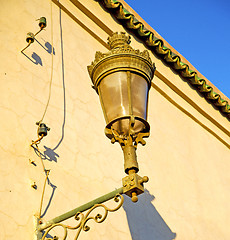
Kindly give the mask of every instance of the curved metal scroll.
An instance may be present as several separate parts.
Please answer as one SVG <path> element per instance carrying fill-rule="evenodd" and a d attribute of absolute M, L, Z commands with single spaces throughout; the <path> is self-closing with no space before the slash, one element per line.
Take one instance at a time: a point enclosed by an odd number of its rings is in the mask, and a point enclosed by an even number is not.
<path fill-rule="evenodd" d="M 74 240 L 77 240 L 82 230 L 86 231 L 90 230 L 90 228 L 87 224 L 88 221 L 92 219 L 93 220 L 97 223 L 102 223 L 106 218 L 108 214 L 108 212 L 114 212 L 118 210 L 122 205 L 124 201 L 124 197 L 119 194 L 114 197 L 114 201 L 118 203 L 119 203 L 117 207 L 113 209 L 111 209 L 107 207 L 103 204 L 96 204 L 90 209 L 88 211 L 85 215 L 83 213 L 79 212 L 75 215 L 75 220 L 79 222 L 78 223 L 77 225 L 73 227 L 66 225 L 60 223 L 54 224 L 47 229 L 44 234 L 41 240 L 47 240 L 59 239 L 56 235 L 53 239 L 51 238 L 46 238 L 47 235 L 53 228 L 58 227 L 62 227 L 64 231 L 64 235 L 62 239 L 62 240 L 66 239 L 68 234 L 68 230 L 77 230 L 76 236 L 75 236 Z M 91 214 L 96 208 L 100 208 L 104 209 L 104 213 L 103 215 L 99 214 L 93 215 L 95 214 Z"/>

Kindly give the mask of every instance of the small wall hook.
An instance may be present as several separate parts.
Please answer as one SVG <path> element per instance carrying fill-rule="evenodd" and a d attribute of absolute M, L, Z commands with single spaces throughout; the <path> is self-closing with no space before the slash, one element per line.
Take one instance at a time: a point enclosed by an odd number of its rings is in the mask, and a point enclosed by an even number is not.
<path fill-rule="evenodd" d="M 37 189 L 37 186 L 35 181 L 31 180 L 30 179 L 30 184 L 32 188 Z"/>
<path fill-rule="evenodd" d="M 29 159 L 29 163 L 35 166 L 37 166 L 34 160 Z"/>
<path fill-rule="evenodd" d="M 42 136 L 42 135 L 46 136 L 47 135 L 47 131 L 50 131 L 50 128 L 45 125 L 47 124 L 44 123 L 36 122 L 36 125 L 38 125 L 38 136 Z"/>

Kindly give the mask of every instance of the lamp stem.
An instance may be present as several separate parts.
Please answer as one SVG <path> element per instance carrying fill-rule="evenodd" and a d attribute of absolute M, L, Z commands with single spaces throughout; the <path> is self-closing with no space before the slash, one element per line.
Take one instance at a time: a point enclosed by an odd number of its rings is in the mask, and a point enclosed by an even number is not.
<path fill-rule="evenodd" d="M 136 149 L 131 143 L 126 145 L 122 148 L 124 155 L 124 165 L 125 173 L 128 174 L 129 174 L 130 171 L 133 172 L 137 173 L 139 170 L 138 164 L 137 160 Z"/>

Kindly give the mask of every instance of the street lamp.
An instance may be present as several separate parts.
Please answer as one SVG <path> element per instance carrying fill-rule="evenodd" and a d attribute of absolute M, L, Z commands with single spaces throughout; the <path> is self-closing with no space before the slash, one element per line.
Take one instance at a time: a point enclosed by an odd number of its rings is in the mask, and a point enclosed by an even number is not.
<path fill-rule="evenodd" d="M 134 202 L 138 200 L 136 196 L 144 192 L 143 183 L 148 181 L 147 177 L 142 178 L 136 174 L 139 170 L 136 155 L 136 148 L 138 143 L 145 144 L 143 138 L 149 136 L 150 127 L 147 121 L 148 95 L 154 73 L 155 67 L 150 58 L 148 51 L 144 50 L 143 52 L 133 49 L 130 45 L 130 37 L 123 32 L 119 33 L 115 32 L 112 36 L 108 38 L 108 44 L 111 50 L 106 53 L 96 52 L 95 59 L 88 68 L 89 74 L 93 83 L 93 86 L 99 96 L 106 123 L 105 133 L 108 138 L 110 138 L 112 143 L 119 142 L 124 154 L 124 169 L 128 176 L 123 179 L 124 193 L 131 197 Z"/>
<path fill-rule="evenodd" d="M 148 93 L 151 86 L 151 81 L 154 74 L 155 67 L 151 60 L 147 51 L 140 52 L 139 50 L 134 50 L 130 45 L 130 37 L 123 32 L 119 33 L 115 33 L 107 39 L 110 47 L 110 51 L 106 53 L 96 52 L 95 59 L 88 68 L 89 73 L 96 91 L 98 93 L 106 122 L 105 133 L 112 143 L 118 142 L 123 150 L 124 156 L 124 168 L 127 176 L 122 179 L 122 187 L 69 211 L 43 223 L 40 215 L 36 217 L 36 222 L 35 239 L 40 240 L 45 240 L 51 230 L 57 227 L 61 227 L 65 230 L 63 240 L 66 239 L 69 230 L 76 230 L 76 235 L 74 239 L 78 239 L 81 232 L 91 229 L 87 224 L 89 220 L 93 220 L 98 223 L 102 223 L 106 218 L 109 212 L 113 212 L 117 210 L 122 206 L 124 199 L 122 195 L 124 193 L 131 197 L 134 203 L 139 199 L 136 196 L 144 192 L 144 188 L 143 183 L 148 181 L 148 177 L 140 177 L 137 173 L 139 170 L 136 154 L 137 143 L 145 144 L 144 138 L 149 136 L 150 127 L 147 121 Z M 31 146 L 38 144 L 44 136 L 46 136 L 49 129 L 44 123 L 39 123 L 38 133 L 39 139 L 32 142 Z M 61 222 L 74 216 L 78 223 L 77 226 L 72 227 Z M 103 203 L 113 198 L 118 203 L 117 207 L 112 209 L 106 207 Z M 98 208 L 104 208 L 104 215 L 92 213 Z M 59 239 L 55 237 L 52 239 Z"/>

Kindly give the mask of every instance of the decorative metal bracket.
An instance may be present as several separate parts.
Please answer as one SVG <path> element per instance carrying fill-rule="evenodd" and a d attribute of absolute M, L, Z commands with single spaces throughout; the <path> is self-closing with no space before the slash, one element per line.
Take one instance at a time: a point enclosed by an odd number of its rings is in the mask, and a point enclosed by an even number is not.
<path fill-rule="evenodd" d="M 124 201 L 124 197 L 121 195 L 123 192 L 123 187 L 118 189 L 101 197 L 100 197 L 73 210 L 51 220 L 45 223 L 40 224 L 40 219 L 37 218 L 36 223 L 37 227 L 35 232 L 36 240 L 55 240 L 59 239 L 56 235 L 52 238 L 47 238 L 50 231 L 56 227 L 62 227 L 64 231 L 64 236 L 60 239 L 65 240 L 68 234 L 68 230 L 77 230 L 74 240 L 78 239 L 81 232 L 90 230 L 90 228 L 87 224 L 89 220 L 93 220 L 97 223 L 101 223 L 105 220 L 108 215 L 108 212 L 114 212 L 118 210 L 122 205 Z M 101 203 L 113 198 L 114 196 L 114 201 L 119 204 L 113 209 L 109 208 Z M 78 222 L 76 226 L 71 226 L 60 223 L 65 220 L 71 218 L 69 217 L 74 217 L 77 222 Z M 104 210 L 104 214 L 94 213 L 95 209 L 97 209 L 100 208 Z M 88 210 L 85 214 L 81 213 L 86 210 Z M 43 235 L 43 230 L 47 229 L 46 230 Z M 76 211 L 81 210 L 83 211 Z"/>
<path fill-rule="evenodd" d="M 41 240 L 52 240 L 52 238 L 46 238 L 47 234 L 54 228 L 58 226 L 61 226 L 64 230 L 64 235 L 62 239 L 65 240 L 67 236 L 68 232 L 68 230 L 77 230 L 76 236 L 75 236 L 74 240 L 77 240 L 82 230 L 84 231 L 88 231 L 91 229 L 90 228 L 87 224 L 89 220 L 93 220 L 97 223 L 102 223 L 106 218 L 108 214 L 108 212 L 114 212 L 116 211 L 122 206 L 124 199 L 122 195 L 119 195 L 115 196 L 114 201 L 119 203 L 118 206 L 113 209 L 111 209 L 107 207 L 103 204 L 96 204 L 84 215 L 83 213 L 79 212 L 75 215 L 75 220 L 79 222 L 78 223 L 77 225 L 73 227 L 59 223 L 53 225 L 47 229 L 43 236 Z M 95 209 L 97 209 L 98 208 L 103 208 L 104 210 L 104 214 L 92 214 Z M 60 239 L 56 237 L 58 236 L 54 236 L 53 239 Z"/>

